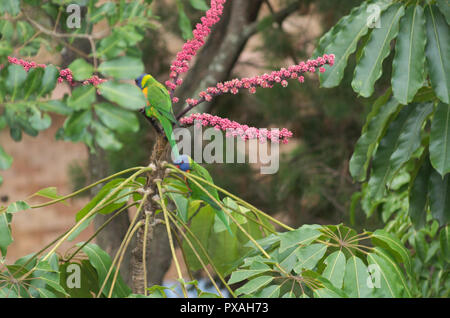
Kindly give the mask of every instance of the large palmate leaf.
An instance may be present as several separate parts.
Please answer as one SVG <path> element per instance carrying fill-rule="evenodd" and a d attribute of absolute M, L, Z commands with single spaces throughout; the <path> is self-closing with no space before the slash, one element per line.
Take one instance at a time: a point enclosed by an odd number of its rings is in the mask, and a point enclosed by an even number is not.
<path fill-rule="evenodd" d="M 367 10 L 368 2 L 364 2 L 360 7 L 353 9 L 349 17 L 338 31 L 334 34 L 333 38 L 329 44 L 324 50 L 327 53 L 333 53 L 335 56 L 335 63 L 332 67 L 328 68 L 326 72 L 320 74 L 320 81 L 322 86 L 328 88 L 337 86 L 342 80 L 349 56 L 355 52 L 358 42 L 369 30 L 368 22 L 371 15 L 371 11 Z M 372 2 L 382 11 L 389 6 L 390 2 L 381 0 Z"/>
<path fill-rule="evenodd" d="M 433 166 L 441 175 L 443 177 L 450 172 L 450 106 L 441 102 L 438 104 L 432 123 L 430 137 L 430 158 Z"/>
<path fill-rule="evenodd" d="M 412 101 L 418 90 L 423 86 L 425 78 L 425 56 L 426 34 L 424 11 L 418 0 L 416 3 L 407 7 L 406 12 L 400 21 L 400 28 L 395 49 L 395 55 L 393 63 L 392 85 L 394 97 L 402 104 L 406 104 Z"/>
<path fill-rule="evenodd" d="M 427 5 L 425 9 L 426 21 L 427 39 L 426 54 L 429 71 L 430 81 L 437 97 L 443 102 L 449 104 L 450 86 L 450 69 L 448 61 L 450 60 L 450 37 L 449 26 L 446 22 L 444 17 L 434 5 Z"/>
<path fill-rule="evenodd" d="M 368 97 L 372 95 L 374 91 L 374 84 L 379 79 L 382 74 L 382 66 L 384 59 L 390 54 L 390 42 L 397 36 L 399 27 L 399 19 L 403 16 L 405 11 L 402 3 L 398 3 L 388 8 L 381 16 L 380 21 L 380 28 L 375 28 L 372 32 L 369 40 L 366 46 L 364 47 L 362 55 L 356 68 L 352 84 L 354 91 L 365 97 Z"/>

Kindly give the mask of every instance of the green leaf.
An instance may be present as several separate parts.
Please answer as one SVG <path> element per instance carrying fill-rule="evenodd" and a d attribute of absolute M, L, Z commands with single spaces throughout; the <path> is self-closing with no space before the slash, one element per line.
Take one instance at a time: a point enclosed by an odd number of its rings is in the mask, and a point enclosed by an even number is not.
<path fill-rule="evenodd" d="M 30 209 L 30 206 L 24 201 L 18 201 L 13 203 L 8 206 L 7 213 L 14 213 Z"/>
<path fill-rule="evenodd" d="M 81 234 L 85 229 L 89 227 L 94 218 L 95 218 L 96 214 L 94 214 L 83 221 L 70 235 L 67 239 L 67 241 L 71 242 Z"/>
<path fill-rule="evenodd" d="M 442 14 L 445 16 L 447 24 L 449 24 L 450 26 L 450 11 L 449 0 L 436 0 L 437 5 Z"/>
<path fill-rule="evenodd" d="M 450 174 L 448 174 L 443 178 L 437 171 L 433 170 L 430 177 L 429 192 L 430 205 L 431 213 L 435 219 L 439 221 L 440 225 L 444 225 L 449 222 L 450 218 Z"/>
<path fill-rule="evenodd" d="M 409 209 L 408 213 L 416 229 L 424 228 L 426 221 L 426 210 L 428 199 L 428 191 L 430 175 L 433 169 L 429 160 L 427 155 L 427 157 L 421 166 L 415 178 L 412 186 L 409 193 Z"/>
<path fill-rule="evenodd" d="M 340 289 L 342 287 L 344 276 L 346 269 L 346 260 L 345 256 L 343 252 L 339 250 L 329 255 L 324 261 L 326 267 L 322 274 L 323 277 L 327 279 L 336 287 Z"/>
<path fill-rule="evenodd" d="M 111 267 L 112 263 L 110 256 L 98 246 L 95 244 L 90 243 L 82 248 L 83 252 L 89 257 L 89 261 L 96 270 L 98 275 L 98 280 L 100 289 L 106 278 L 108 271 Z M 131 294 L 131 290 L 124 282 L 122 278 L 119 274 L 115 285 L 112 294 L 113 297 L 121 298 L 126 297 Z M 103 288 L 103 293 L 106 297 L 110 291 L 112 284 L 112 280 L 115 272 L 115 268 L 112 273 L 109 277 L 104 289 Z M 79 247 L 82 243 L 77 244 Z"/>
<path fill-rule="evenodd" d="M 92 113 L 89 109 L 84 111 L 74 112 L 70 117 L 68 117 L 64 124 L 64 134 L 68 137 L 73 140 L 78 140 L 82 135 L 90 124 L 92 120 Z"/>
<path fill-rule="evenodd" d="M 14 29 L 13 25 L 10 21 L 6 20 L 1 20 L 0 23 L 0 34 L 2 35 L 2 39 L 5 40 L 11 40 L 11 39 L 14 34 Z"/>
<path fill-rule="evenodd" d="M 373 297 L 374 289 L 370 287 L 369 280 L 370 282 L 370 277 L 368 269 L 361 259 L 353 255 L 348 260 L 345 268 L 344 285 L 343 291 L 350 297 L 365 298 L 369 297 Z"/>
<path fill-rule="evenodd" d="M 39 102 L 38 105 L 39 109 L 40 109 L 47 112 L 51 112 L 62 115 L 67 116 L 71 115 L 73 113 L 73 109 L 69 108 L 65 103 L 59 100 L 52 100 L 44 102 Z"/>
<path fill-rule="evenodd" d="M 120 83 L 109 81 L 99 85 L 99 89 L 101 94 L 107 99 L 118 104 L 123 107 L 127 109 L 133 110 L 137 110 L 143 108 L 147 104 L 147 100 L 142 92 L 137 86 L 125 83 Z"/>
<path fill-rule="evenodd" d="M 120 33 L 112 31 L 112 34 L 107 37 L 102 39 L 97 50 L 97 55 L 102 58 L 113 58 L 117 56 L 124 51 L 127 46 L 126 40 L 122 37 Z"/>
<path fill-rule="evenodd" d="M 139 121 L 135 113 L 127 110 L 122 109 L 118 107 L 108 103 L 99 103 L 94 106 L 95 111 L 97 115 L 103 123 L 109 128 L 120 133 L 132 132 L 136 133 L 139 129 Z"/>
<path fill-rule="evenodd" d="M 400 135 L 397 142 L 397 147 L 391 156 L 390 161 L 392 168 L 392 172 L 397 173 L 401 166 L 409 160 L 413 154 L 421 145 L 421 132 L 424 123 L 433 110 L 433 103 L 422 103 L 407 105 L 414 109 L 405 123 L 403 130 Z"/>
<path fill-rule="evenodd" d="M 392 84 L 394 97 L 402 104 L 407 104 L 412 101 L 418 90 L 423 86 L 425 78 L 425 56 L 426 34 L 425 19 L 423 9 L 417 0 L 416 5 L 411 5 L 407 7 L 405 15 L 400 21 L 400 29 L 396 44 L 395 55 L 393 62 Z"/>
<path fill-rule="evenodd" d="M 337 33 L 347 24 L 349 19 L 354 15 L 354 12 L 360 10 L 360 7 L 355 7 L 349 14 L 349 15 L 343 17 L 329 30 L 321 37 L 319 41 L 315 50 L 312 55 L 315 58 L 319 56 L 323 56 L 323 55 L 328 52 L 325 52 L 325 48 L 332 42 L 333 42 Z M 270 19 L 270 22 L 273 22 L 273 19 Z"/>
<path fill-rule="evenodd" d="M 10 96 L 11 101 L 14 101 L 15 99 L 22 90 L 23 83 L 24 83 L 27 77 L 27 73 L 22 66 L 15 64 L 10 64 L 7 69 L 8 73 L 5 84 L 6 87 L 8 92 L 10 93 L 11 97 Z"/>
<path fill-rule="evenodd" d="M 375 269 L 373 275 L 375 278 L 374 286 L 373 291 L 376 297 L 391 298 L 399 297 L 400 293 L 400 285 L 398 282 L 397 276 L 395 273 L 395 271 L 390 264 L 385 261 L 382 257 L 374 253 L 370 253 L 367 257 L 369 264 L 375 264 Z M 376 285 L 378 279 L 379 283 L 379 286 Z"/>
<path fill-rule="evenodd" d="M 409 160 L 412 154 L 420 145 L 420 133 L 424 119 L 428 116 L 432 109 L 432 104 L 411 104 L 403 108 L 400 112 L 397 117 L 389 126 L 386 134 L 381 141 L 374 157 L 372 173 L 369 183 L 369 196 L 373 199 L 378 199 L 385 193 L 385 187 L 391 180 L 402 164 Z"/>
<path fill-rule="evenodd" d="M 373 94 L 375 82 L 379 79 L 382 74 L 382 66 L 383 62 L 390 52 L 390 43 L 398 34 L 400 18 L 404 15 L 404 7 L 402 3 L 397 3 L 388 8 L 380 17 L 380 28 L 375 28 L 372 32 L 369 40 L 363 51 L 361 59 L 355 69 L 355 72 L 352 84 L 354 91 L 365 97 L 369 97 Z"/>
<path fill-rule="evenodd" d="M 11 166 L 13 161 L 13 157 L 12 157 L 6 153 L 2 147 L 0 145 L 0 169 L 2 170 L 6 170 L 10 168 Z"/>
<path fill-rule="evenodd" d="M 187 40 L 191 38 L 192 38 L 192 28 L 191 23 L 184 10 L 184 8 L 183 3 L 179 0 L 176 1 L 177 4 L 179 20 L 178 21 L 178 25 L 182 33 L 182 35 L 183 39 Z"/>
<path fill-rule="evenodd" d="M 89 109 L 91 105 L 95 102 L 96 98 L 96 88 L 92 85 L 85 85 L 76 88 L 72 91 L 72 95 L 68 98 L 67 103 L 68 106 L 76 111 L 79 110 L 84 110 Z"/>
<path fill-rule="evenodd" d="M 102 4 L 102 5 L 98 7 L 94 7 L 94 8 L 89 16 L 89 19 L 91 23 L 96 23 L 100 21 L 107 16 L 111 16 L 115 13 L 116 5 L 115 3 L 111 2 L 107 2 Z"/>
<path fill-rule="evenodd" d="M 326 66 L 327 71 L 319 75 L 322 88 L 323 87 L 330 88 L 339 85 L 344 75 L 344 71 L 346 67 L 349 56 L 355 52 L 358 42 L 368 31 L 368 20 L 372 14 L 370 10 L 367 10 L 368 3 L 364 2 L 360 7 L 353 9 L 345 23 L 334 36 L 332 41 L 324 50 L 326 53 L 335 55 L 335 63 L 332 67 Z M 377 5 L 381 13 L 390 3 L 381 0 L 379 1 L 373 1 L 374 5 Z"/>
<path fill-rule="evenodd" d="M 279 298 L 280 295 L 281 285 L 271 285 L 267 287 L 263 289 L 262 289 L 260 293 L 258 293 L 257 298 Z"/>
<path fill-rule="evenodd" d="M 17 39 L 19 43 L 24 44 L 28 42 L 31 38 L 35 32 L 34 29 L 29 23 L 22 20 L 19 20 L 16 24 L 16 30 L 17 34 L 16 39 Z"/>
<path fill-rule="evenodd" d="M 41 97 L 51 92 L 55 88 L 58 76 L 59 76 L 59 72 L 57 68 L 55 66 L 51 65 L 47 65 L 47 66 L 44 70 L 44 74 L 42 78 L 40 89 L 37 97 Z"/>
<path fill-rule="evenodd" d="M 15 16 L 19 14 L 20 12 L 20 0 L 2 0 L 0 4 L 0 13 L 4 13 L 7 12 L 13 16 Z"/>
<path fill-rule="evenodd" d="M 366 266 L 361 259 L 353 255 L 348 259 L 347 264 L 345 268 L 344 285 L 344 292 L 350 297 L 365 298 L 369 297 L 373 297 L 374 290 L 368 282 L 370 278 L 369 272 Z"/>
<path fill-rule="evenodd" d="M 30 96 L 30 95 L 34 93 L 40 88 L 41 84 L 41 80 L 45 71 L 41 68 L 36 68 L 29 71 L 27 78 L 25 82 L 23 90 L 24 92 L 24 99 L 27 100 Z"/>
<path fill-rule="evenodd" d="M 244 294 L 246 295 L 251 294 L 262 288 L 270 283 L 274 278 L 275 277 L 269 276 L 260 276 L 251 280 L 244 285 L 238 289 L 236 290 L 236 294 L 239 295 Z"/>
<path fill-rule="evenodd" d="M 97 273 L 95 269 L 88 260 L 82 260 L 81 262 L 65 263 L 60 266 L 60 281 L 62 286 L 71 298 L 93 298 L 93 295 L 97 295 L 99 290 L 99 286 Z M 67 283 L 72 283 L 78 270 L 79 272 L 80 286 L 73 286 L 69 284 L 71 287 L 67 287 Z"/>
<path fill-rule="evenodd" d="M 284 251 L 291 247 L 296 246 L 301 246 L 309 244 L 322 235 L 322 233 L 318 230 L 322 227 L 319 225 L 303 225 L 303 226 L 295 230 L 280 234 L 280 246 L 279 250 L 281 254 Z"/>
<path fill-rule="evenodd" d="M 7 249 L 8 247 L 13 241 L 10 225 L 11 219 L 12 219 L 12 215 L 11 214 L 6 212 L 2 212 L 1 214 L 0 212 L 0 251 L 3 257 L 7 256 L 6 255 Z"/>
<path fill-rule="evenodd" d="M 95 131 L 95 140 L 100 147 L 106 150 L 113 151 L 117 151 L 121 149 L 123 145 L 121 142 L 116 139 L 113 132 L 101 124 L 97 122 L 94 122 L 93 127 Z"/>
<path fill-rule="evenodd" d="M 63 197 L 64 196 L 59 195 L 56 187 L 49 187 L 42 189 L 33 194 L 31 197 L 37 197 L 35 196 L 47 198 L 53 200 L 57 200 Z M 66 204 L 67 206 L 67 202 L 65 201 L 60 201 Z"/>
<path fill-rule="evenodd" d="M 198 10 L 205 11 L 207 11 L 209 8 L 205 0 L 189 0 L 190 3 L 192 7 Z"/>
<path fill-rule="evenodd" d="M 397 262 L 397 261 L 392 258 L 390 253 L 384 249 L 379 247 L 375 247 L 375 251 L 376 255 L 380 256 L 384 263 L 381 260 L 377 262 L 372 259 L 373 262 L 379 266 L 379 268 L 375 268 L 371 274 L 376 274 L 377 270 L 381 269 L 382 273 L 380 274 L 385 274 L 391 281 L 394 292 L 396 289 L 397 297 L 413 297 L 408 284 L 404 276 L 404 273 L 402 269 Z M 369 263 L 372 263 L 369 259 L 368 257 Z"/>
<path fill-rule="evenodd" d="M 41 131 L 47 129 L 51 126 L 51 122 L 52 122 L 51 118 L 48 114 L 44 114 L 42 115 L 38 108 L 36 108 L 33 104 L 33 107 L 31 107 L 33 114 L 29 119 L 29 123 L 32 128 L 38 131 Z"/>
<path fill-rule="evenodd" d="M 427 61 L 429 70 L 430 80 L 437 97 L 444 103 L 449 104 L 450 84 L 450 69 L 448 63 L 450 59 L 450 38 L 449 27 L 444 18 L 434 5 L 427 5 L 425 10 L 426 18 L 427 41 L 426 52 Z"/>
<path fill-rule="evenodd" d="M 177 209 L 176 208 L 177 215 L 181 218 L 183 222 L 187 223 L 188 221 L 187 216 L 188 218 L 188 210 L 189 202 L 187 198 L 184 195 L 176 193 L 168 193 L 168 195 L 174 203 Z M 175 190 L 174 188 L 170 187 L 168 187 L 169 191 L 171 190 Z"/>
<path fill-rule="evenodd" d="M 106 61 L 100 64 L 98 71 L 107 76 L 111 76 L 120 79 L 134 79 L 138 77 L 144 72 L 144 66 L 141 60 L 133 57 L 124 56 L 113 60 Z"/>
<path fill-rule="evenodd" d="M 300 274 L 303 270 L 310 270 L 314 269 L 319 261 L 324 255 L 327 249 L 327 245 L 319 243 L 306 246 L 298 250 L 296 254 L 298 261 L 294 268 L 295 272 Z"/>
<path fill-rule="evenodd" d="M 450 262 L 450 232 L 449 225 L 447 225 L 441 230 L 440 235 L 440 242 L 441 252 L 443 256 L 444 259 L 448 262 Z"/>
<path fill-rule="evenodd" d="M 49 261 L 39 261 L 36 266 L 32 276 L 34 278 L 31 283 L 32 286 L 43 289 L 47 286 L 52 288 L 56 291 L 64 295 L 68 296 L 64 289 L 60 284 L 60 276 L 58 268 L 53 268 Z"/>
<path fill-rule="evenodd" d="M 75 60 L 67 67 L 72 71 L 73 77 L 75 80 L 80 81 L 87 79 L 91 77 L 94 69 L 92 65 L 83 59 L 79 58 Z"/>
<path fill-rule="evenodd" d="M 348 298 L 348 295 L 347 295 L 343 292 L 341 288 L 337 288 L 329 281 L 326 278 L 318 276 L 316 279 L 320 282 L 323 287 L 322 288 L 314 289 L 313 293 L 315 298 Z M 301 297 L 307 297 L 304 293 Z"/>
<path fill-rule="evenodd" d="M 85 216 L 93 209 L 120 184 L 126 179 L 121 178 L 117 178 L 104 185 L 95 197 L 84 207 L 76 214 L 76 221 L 79 221 Z M 128 201 L 129 197 L 130 196 L 126 196 L 120 200 L 116 200 L 118 197 L 123 196 L 132 191 L 130 187 L 125 187 L 120 191 L 119 191 L 108 199 L 108 202 L 112 202 L 106 206 L 98 211 L 98 213 L 105 214 L 109 214 L 115 211 L 124 205 L 124 203 Z"/>
<path fill-rule="evenodd" d="M 374 246 L 379 246 L 391 252 L 395 256 L 397 261 L 404 263 L 406 267 L 409 271 L 411 268 L 411 262 L 409 253 L 399 239 L 383 230 L 379 229 L 374 232 L 371 239 Z"/>
<path fill-rule="evenodd" d="M 439 103 L 435 112 L 431 127 L 430 140 L 430 147 L 429 145 L 431 163 L 435 169 L 439 172 L 442 177 L 450 172 L 450 105 L 442 103 Z"/>
<path fill-rule="evenodd" d="M 238 270 L 233 272 L 228 282 L 228 284 L 232 284 L 246 280 L 254 276 L 270 271 L 270 267 L 268 265 L 266 268 L 255 270 Z"/>
<path fill-rule="evenodd" d="M 375 103 L 372 110 L 367 119 L 366 129 L 357 142 L 354 153 L 351 158 L 349 167 L 351 174 L 356 180 L 361 182 L 366 179 L 367 170 L 373 153 L 377 145 L 384 133 L 390 117 L 396 112 L 400 104 L 392 97 L 385 105 L 383 97 L 379 103 Z"/>

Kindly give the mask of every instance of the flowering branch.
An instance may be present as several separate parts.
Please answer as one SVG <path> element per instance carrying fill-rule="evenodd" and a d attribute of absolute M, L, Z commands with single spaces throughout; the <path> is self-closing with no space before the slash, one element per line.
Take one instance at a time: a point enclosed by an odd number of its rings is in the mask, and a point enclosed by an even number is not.
<path fill-rule="evenodd" d="M 220 130 L 226 132 L 226 137 L 233 137 L 240 136 L 244 141 L 253 139 L 257 139 L 262 143 L 270 139 L 272 142 L 279 143 L 280 141 L 284 144 L 286 144 L 293 134 L 285 128 L 280 130 L 276 129 L 269 130 L 267 129 L 259 129 L 254 127 L 250 127 L 246 125 L 242 125 L 234 121 L 205 113 L 203 114 L 196 113 L 184 118 L 180 119 L 180 124 L 186 126 L 193 125 L 207 127 L 213 127 L 217 130 Z"/>
<path fill-rule="evenodd" d="M 8 63 L 20 65 L 28 72 L 30 69 L 37 68 L 45 68 L 48 66 L 45 64 L 39 64 L 33 61 L 29 62 L 24 60 L 13 57 L 8 56 Z M 72 71 L 68 68 L 60 70 L 58 79 L 58 83 L 62 83 L 65 79 L 71 86 L 75 86 L 75 82 L 73 79 L 73 75 Z M 108 80 L 100 78 L 96 75 L 94 75 L 82 82 L 83 85 L 91 84 L 96 86 Z"/>
<path fill-rule="evenodd" d="M 189 63 L 199 50 L 205 43 L 205 39 L 211 32 L 211 27 L 221 20 L 219 19 L 223 13 L 224 5 L 227 0 L 211 0 L 211 6 L 204 17 L 201 18 L 201 23 L 196 24 L 196 28 L 193 32 L 193 38 L 189 40 L 184 44 L 182 50 L 177 55 L 175 60 L 170 67 L 170 79 L 164 83 L 168 89 L 172 98 L 175 99 L 175 103 L 179 100 L 174 96 L 174 92 L 177 87 L 182 84 L 182 79 L 178 78 L 180 74 L 185 73 L 189 70 Z"/>
<path fill-rule="evenodd" d="M 237 94 L 240 89 L 248 89 L 251 94 L 255 93 L 257 87 L 268 88 L 272 88 L 275 84 L 279 83 L 284 87 L 288 87 L 288 79 L 297 79 L 300 83 L 304 83 L 304 77 L 302 74 L 309 72 L 314 73 L 318 67 L 321 73 L 325 72 L 325 68 L 323 66 L 326 64 L 333 66 L 335 58 L 333 54 L 326 54 L 314 60 L 309 60 L 306 62 L 302 62 L 297 65 L 290 66 L 289 68 L 283 68 L 278 71 L 274 71 L 268 75 L 268 73 L 250 78 L 236 79 L 222 83 L 218 83 L 215 87 L 210 87 L 199 93 L 199 99 L 194 99 L 190 98 L 185 101 L 189 105 L 177 116 L 178 120 L 196 106 L 205 101 L 211 101 L 213 97 L 215 97 L 225 93 Z"/>

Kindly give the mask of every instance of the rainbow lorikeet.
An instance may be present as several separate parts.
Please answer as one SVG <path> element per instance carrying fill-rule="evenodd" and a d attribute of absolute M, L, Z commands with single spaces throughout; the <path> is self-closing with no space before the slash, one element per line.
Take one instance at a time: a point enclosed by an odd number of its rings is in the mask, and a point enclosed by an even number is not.
<path fill-rule="evenodd" d="M 135 80 L 136 85 L 140 88 L 146 97 L 148 102 L 144 109 L 146 116 L 150 118 L 156 118 L 161 124 L 174 154 L 176 159 L 180 156 L 172 133 L 173 131 L 173 124 L 178 123 L 172 111 L 172 104 L 170 95 L 166 88 L 149 74 L 143 74 Z"/>

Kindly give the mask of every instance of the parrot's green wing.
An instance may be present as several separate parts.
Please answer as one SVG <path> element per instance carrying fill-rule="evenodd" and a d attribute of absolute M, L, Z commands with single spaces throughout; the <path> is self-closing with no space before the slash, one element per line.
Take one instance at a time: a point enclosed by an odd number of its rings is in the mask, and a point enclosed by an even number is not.
<path fill-rule="evenodd" d="M 158 110 L 162 115 L 170 120 L 175 123 L 178 123 L 173 113 L 172 108 L 172 104 L 171 100 L 170 95 L 167 90 L 161 84 L 157 82 L 152 82 L 147 87 L 147 98 L 151 106 Z"/>
<path fill-rule="evenodd" d="M 172 149 L 173 155 L 174 153 L 175 158 L 179 158 L 179 153 L 178 148 L 174 139 L 173 132 L 172 124 L 165 116 L 161 115 L 158 111 L 154 109 L 150 109 L 148 112 L 160 122 L 162 126 L 169 143 Z"/>
<path fill-rule="evenodd" d="M 202 189 L 192 182 L 188 180 L 189 187 L 192 191 L 192 199 L 196 200 L 197 199 L 201 200 L 212 206 L 218 217 L 224 224 L 231 234 L 231 229 L 229 223 L 229 221 L 224 212 L 216 202 L 205 193 Z M 191 174 L 195 175 L 213 183 L 213 180 L 209 173 L 206 169 L 195 162 L 191 159 Z M 220 202 L 220 200 L 217 189 L 204 183 L 200 181 L 196 180 L 210 195 Z"/>

